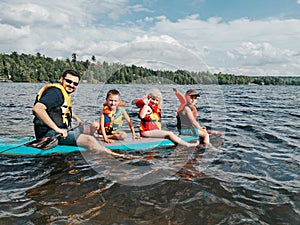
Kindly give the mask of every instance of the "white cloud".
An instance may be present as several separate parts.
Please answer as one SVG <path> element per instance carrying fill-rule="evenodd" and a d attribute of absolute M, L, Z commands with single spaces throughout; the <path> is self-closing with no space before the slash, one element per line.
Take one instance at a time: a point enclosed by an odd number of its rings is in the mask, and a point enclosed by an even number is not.
<path fill-rule="evenodd" d="M 20 3 L 17 1 L 13 0 L 8 2 L 10 4 L 4 2 L 0 3 L 1 8 L 3 9 L 1 12 L 1 22 L 10 24 L 16 26 L 24 25 L 37 26 L 45 26 L 47 23 L 47 27 L 58 26 L 64 27 L 69 25 L 87 18 L 82 12 L 80 4 L 76 5 L 71 1 L 64 1 L 64 4 L 60 2 L 56 1 L 51 2 L 51 4 L 47 4 L 46 2 L 35 1 L 31 1 L 31 3 Z M 74 20 L 74 16 L 77 18 Z"/>
<path fill-rule="evenodd" d="M 166 35 L 154 36 L 142 35 L 144 36 L 140 36 L 136 37 L 136 42 L 156 42 L 158 43 L 163 42 L 175 45 L 180 45 L 176 39 L 172 38 L 173 37 Z"/>
<path fill-rule="evenodd" d="M 147 22 L 151 22 L 155 20 L 154 19 L 153 17 L 145 17 L 145 19 L 143 19 Z"/>
<path fill-rule="evenodd" d="M 292 63 L 297 61 L 297 52 L 287 49 L 282 49 L 276 48 L 269 43 L 257 43 L 247 42 L 238 47 L 231 51 L 227 52 L 228 57 L 235 62 L 243 66 L 238 69 L 240 70 L 234 69 L 235 73 L 242 74 L 253 74 L 278 75 L 293 74 L 293 70 L 299 69 L 299 65 Z M 286 66 L 290 63 L 294 65 L 289 67 Z"/>
<path fill-rule="evenodd" d="M 289 19 L 281 20 L 277 19 L 251 20 L 242 18 L 226 22 L 219 17 L 212 17 L 203 21 L 197 13 L 177 20 L 171 20 L 165 15 L 158 16 L 142 5 L 130 5 L 129 0 L 82 0 L 74 1 L 70 0 L 62 1 L 54 0 L 50 2 L 35 0 L 28 1 L 4 0 L 0 2 L 1 9 L 0 16 L 0 50 L 7 52 L 15 51 L 33 54 L 39 52 L 51 57 L 70 57 L 73 52 L 77 53 L 79 59 L 94 55 L 99 59 L 103 56 L 117 56 L 117 49 L 122 51 L 120 58 L 126 60 L 127 53 L 133 61 L 137 61 L 139 56 L 142 61 L 161 62 L 161 66 L 168 64 L 172 67 L 183 67 L 192 69 L 207 68 L 206 63 L 212 72 L 223 72 L 242 74 L 284 74 L 288 69 L 291 74 L 299 74 L 300 26 L 300 19 Z M 149 12 L 143 17 L 136 21 L 118 20 L 125 15 L 131 16 L 136 12 Z M 137 52 L 135 57 L 133 50 Z M 197 64 L 202 64 L 200 68 Z"/>
<path fill-rule="evenodd" d="M 166 35 L 156 36 L 149 36 L 145 35 L 137 38 L 136 37 L 136 41 L 132 42 L 119 46 L 105 54 L 102 60 L 126 63 L 126 64 L 130 65 L 134 64 L 140 66 L 142 66 L 154 69 L 160 69 L 173 70 L 183 69 L 195 71 L 207 71 L 208 67 L 203 61 L 196 53 L 191 50 L 184 47 L 172 37 Z"/>
<path fill-rule="evenodd" d="M 206 21 L 199 20 L 197 15 L 192 15 L 188 17 L 174 22 L 168 20 L 158 21 L 152 30 L 158 31 L 161 33 L 167 33 L 180 43 L 189 48 L 194 49 L 199 52 L 210 67 L 212 71 L 217 71 L 221 68 L 231 68 L 234 63 L 236 66 L 235 72 L 240 70 L 243 74 L 243 66 L 252 64 L 251 74 L 256 73 L 260 73 L 265 66 L 265 70 L 262 74 L 282 74 L 286 72 L 284 68 L 282 68 L 278 65 L 276 73 L 272 70 L 270 73 L 267 64 L 282 64 L 282 66 L 289 63 L 294 63 L 297 59 L 295 49 L 300 49 L 300 45 L 299 41 L 300 35 L 300 30 L 296 27 L 300 27 L 300 20 L 292 19 L 288 20 L 268 19 L 270 20 L 253 21 L 243 18 L 225 23 L 221 18 L 211 18 Z M 292 74 L 298 74 L 299 67 L 292 72 Z M 247 46 L 243 43 L 252 43 Z M 205 48 L 206 52 L 203 51 Z"/>
<path fill-rule="evenodd" d="M 2 11 L 1 15 L 2 19 L 2 23 L 6 23 L 18 25 L 22 25 L 30 23 L 34 23 L 40 21 L 47 21 L 49 18 L 49 14 L 47 10 L 40 6 L 33 4 L 23 4 L 9 5 L 4 3 L 1 7 L 3 11 Z"/>
<path fill-rule="evenodd" d="M 29 26 L 22 26 L 18 28 L 13 26 L 11 26 L 7 24 L 0 24 L 0 29 L 2 34 L 0 37 L 1 42 L 11 42 L 11 40 L 18 40 L 18 39 L 26 36 L 29 35 L 30 31 L 30 30 Z"/>
<path fill-rule="evenodd" d="M 152 12 L 152 11 L 146 8 L 139 4 L 136 5 L 127 7 L 130 9 L 132 10 L 130 11 L 137 12 Z"/>
<path fill-rule="evenodd" d="M 151 12 L 150 10 L 146 8 L 139 4 L 131 5 L 129 4 L 129 0 L 113 0 L 115 1 L 109 0 L 98 0 L 94 1 L 88 1 L 83 4 L 88 12 L 94 14 L 92 15 L 97 16 L 102 15 L 116 21 L 117 20 L 122 16 L 125 14 L 130 14 L 136 12 Z"/>
<path fill-rule="evenodd" d="M 260 65 L 271 64 L 286 63 L 288 62 L 290 57 L 292 57 L 297 53 L 287 49 L 279 49 L 274 47 L 269 43 L 259 43 L 255 44 L 251 42 L 246 42 L 248 43 L 242 43 L 242 45 L 232 51 L 228 51 L 227 53 L 230 58 L 234 60 L 242 60 L 247 65 Z"/>

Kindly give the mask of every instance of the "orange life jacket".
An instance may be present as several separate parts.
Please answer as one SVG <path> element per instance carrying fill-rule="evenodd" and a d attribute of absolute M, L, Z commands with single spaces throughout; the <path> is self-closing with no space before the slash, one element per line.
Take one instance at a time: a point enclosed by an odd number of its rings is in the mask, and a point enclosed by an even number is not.
<path fill-rule="evenodd" d="M 124 108 L 125 104 L 125 102 L 120 102 L 118 105 L 116 112 L 113 114 L 110 107 L 109 107 L 107 103 L 104 103 L 103 105 L 104 123 L 104 127 L 107 134 L 111 134 L 121 129 L 123 123 L 122 116 L 122 112 Z"/>
<path fill-rule="evenodd" d="M 148 104 L 150 107 L 152 111 L 149 115 L 147 115 L 143 118 L 141 118 L 140 126 L 139 129 L 140 131 L 157 130 L 161 130 L 161 110 L 159 107 L 159 106 Z M 134 101 L 137 107 L 141 108 L 139 109 L 141 110 L 145 104 L 143 100 L 141 99 L 135 99 Z"/>

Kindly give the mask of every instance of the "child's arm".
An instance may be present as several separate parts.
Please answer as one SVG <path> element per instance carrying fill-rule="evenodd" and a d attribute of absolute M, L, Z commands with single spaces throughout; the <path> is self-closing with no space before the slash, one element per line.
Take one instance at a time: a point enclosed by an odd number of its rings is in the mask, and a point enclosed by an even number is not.
<path fill-rule="evenodd" d="M 180 102 L 180 104 L 177 110 L 177 112 L 179 112 L 183 109 L 186 104 L 186 100 L 185 96 L 180 92 L 176 90 L 178 89 L 173 88 L 173 90 L 176 96 Z"/>
<path fill-rule="evenodd" d="M 104 115 L 103 110 L 102 108 L 100 115 L 100 127 L 101 133 L 105 142 L 109 143 L 109 140 L 106 134 L 105 128 L 104 125 Z"/>
<path fill-rule="evenodd" d="M 180 102 L 182 104 L 186 104 L 186 99 L 184 95 L 176 89 L 174 87 L 173 90 L 176 96 Z"/>
<path fill-rule="evenodd" d="M 140 137 L 137 136 L 136 135 L 133 124 L 132 123 L 132 122 L 125 109 L 123 109 L 122 113 L 124 117 L 128 124 L 132 134 L 132 137 L 135 139 Z"/>
<path fill-rule="evenodd" d="M 148 106 L 149 102 L 150 102 L 148 98 L 145 98 L 143 99 L 144 103 L 143 107 L 142 107 L 139 112 L 139 116 L 142 120 L 148 113 L 150 109 L 151 110 L 152 109 Z"/>
<path fill-rule="evenodd" d="M 185 112 L 187 116 L 192 123 L 197 129 L 202 130 L 208 133 L 209 134 L 211 134 L 219 136 L 224 136 L 224 133 L 220 132 L 217 132 L 206 130 L 206 127 L 205 126 L 201 126 L 200 124 L 195 118 L 192 111 L 189 107 L 185 107 Z"/>
<path fill-rule="evenodd" d="M 139 113 L 139 117 L 142 119 L 147 115 L 150 107 L 148 105 L 144 105 L 141 109 Z"/>
<path fill-rule="evenodd" d="M 184 109 L 187 116 L 190 121 L 197 129 L 202 130 L 206 130 L 206 128 L 200 125 L 198 121 L 195 118 L 192 111 L 189 107 L 186 106 Z"/>

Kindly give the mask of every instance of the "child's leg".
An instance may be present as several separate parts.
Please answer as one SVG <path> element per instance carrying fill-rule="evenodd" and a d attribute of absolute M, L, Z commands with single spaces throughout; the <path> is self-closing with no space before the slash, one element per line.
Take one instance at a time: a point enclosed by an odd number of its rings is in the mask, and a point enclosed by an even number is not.
<path fill-rule="evenodd" d="M 112 139 L 123 140 L 127 137 L 127 134 L 125 132 L 121 131 L 119 132 L 115 132 L 114 134 L 108 135 L 108 138 Z"/>
<path fill-rule="evenodd" d="M 195 146 L 199 144 L 200 143 L 189 143 L 184 141 L 173 133 L 174 132 L 162 130 L 153 130 L 151 131 L 147 131 L 143 132 L 143 136 L 146 137 L 152 137 L 167 138 L 173 141 L 174 143 L 189 147 Z"/>
<path fill-rule="evenodd" d="M 99 122 L 94 122 L 90 125 L 90 129 L 89 133 L 90 135 L 94 135 L 96 131 L 98 131 L 100 129 L 100 125 Z"/>
<path fill-rule="evenodd" d="M 161 130 L 152 130 L 150 131 L 144 131 L 140 134 L 144 137 L 152 137 L 161 138 L 165 138 L 166 136 L 166 135 L 165 131 Z"/>
<path fill-rule="evenodd" d="M 209 138 L 209 134 L 205 131 L 203 130 L 199 130 L 199 135 L 203 140 L 203 142 L 204 146 L 208 146 L 210 142 Z"/>
<path fill-rule="evenodd" d="M 167 137 L 174 142 L 184 146 L 189 147 L 197 146 L 199 144 L 198 140 L 196 143 L 192 143 L 186 142 L 172 132 L 170 131 L 165 131 L 168 133 L 167 136 Z"/>

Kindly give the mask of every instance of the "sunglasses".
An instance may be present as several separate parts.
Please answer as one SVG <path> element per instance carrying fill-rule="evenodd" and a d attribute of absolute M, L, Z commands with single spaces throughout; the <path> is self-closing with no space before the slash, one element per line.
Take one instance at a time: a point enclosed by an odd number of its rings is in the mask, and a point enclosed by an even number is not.
<path fill-rule="evenodd" d="M 69 79 L 64 78 L 64 79 L 68 84 L 72 84 L 72 82 L 74 86 L 78 86 L 79 83 L 77 82 L 75 82 Z"/>

